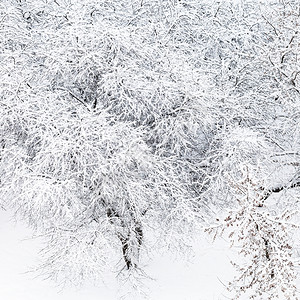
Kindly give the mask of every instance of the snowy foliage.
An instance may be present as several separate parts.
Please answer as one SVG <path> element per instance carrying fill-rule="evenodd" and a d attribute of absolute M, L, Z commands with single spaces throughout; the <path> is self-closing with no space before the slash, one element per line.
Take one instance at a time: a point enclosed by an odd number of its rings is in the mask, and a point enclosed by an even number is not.
<path fill-rule="evenodd" d="M 300 22 L 298 1 L 234 1 L 154 0 L 136 1 L 54 0 L 2 0 L 0 6 L 0 183 L 1 206 L 12 208 L 47 239 L 45 270 L 52 277 L 95 278 L 113 268 L 142 271 L 140 256 L 163 245 L 178 249 L 203 226 L 214 226 L 212 220 L 224 218 L 234 226 L 241 225 L 233 231 L 232 241 L 242 240 L 242 252 L 250 258 L 254 274 L 240 266 L 241 278 L 250 286 L 255 285 L 257 294 L 273 292 L 272 287 L 280 287 L 286 297 L 294 298 L 295 250 L 293 240 L 297 238 L 299 221 L 296 215 L 281 210 L 286 204 L 298 210 L 300 178 L 299 166 L 300 144 L 299 126 L 300 102 L 299 26 Z M 274 193 L 281 196 L 270 212 L 267 203 Z M 245 181 L 244 166 L 252 172 L 254 185 Z M 286 218 L 293 216 L 293 232 L 290 236 Z M 123 257 L 122 267 L 117 261 Z M 224 209 L 231 211 L 227 217 Z M 289 191 L 289 197 L 282 196 Z"/>
<path fill-rule="evenodd" d="M 263 297 L 263 299 L 285 298 L 292 299 L 296 298 L 296 274 L 297 259 L 293 250 L 293 242 L 291 239 L 294 233 L 300 226 L 295 223 L 297 211 L 286 207 L 282 210 L 277 207 L 274 208 L 274 197 L 273 193 L 265 189 L 252 179 L 253 175 L 246 167 L 242 171 L 242 178 L 234 182 L 230 182 L 232 192 L 236 197 L 238 204 L 236 209 L 228 211 L 223 223 L 217 226 L 208 229 L 209 232 L 216 234 L 227 235 L 231 243 L 231 246 L 241 250 L 238 251 L 245 259 L 241 262 L 232 262 L 237 269 L 238 274 L 228 286 L 229 290 L 234 292 L 235 298 L 245 297 L 245 292 L 248 299 L 255 299 Z"/>

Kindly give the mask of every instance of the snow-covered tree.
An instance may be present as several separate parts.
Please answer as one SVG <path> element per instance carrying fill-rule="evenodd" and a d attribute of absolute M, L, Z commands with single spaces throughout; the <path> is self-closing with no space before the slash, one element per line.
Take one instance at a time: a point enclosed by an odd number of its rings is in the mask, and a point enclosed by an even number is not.
<path fill-rule="evenodd" d="M 197 187 L 205 182 L 205 174 L 199 172 L 200 167 L 195 164 L 205 152 L 210 121 L 200 103 L 190 95 L 196 92 L 195 83 L 189 83 L 185 62 L 168 53 L 169 48 L 160 43 L 167 42 L 166 32 L 155 39 L 149 23 L 154 22 L 164 30 L 173 17 L 168 10 L 170 3 L 164 7 L 157 3 L 98 2 L 56 1 L 49 3 L 41 1 L 4 1 L 2 5 L 2 26 L 6 31 L 1 46 L 5 67 L 1 73 L 1 195 L 5 206 L 12 207 L 34 227 L 49 237 L 49 246 L 44 249 L 47 253 L 46 272 L 55 277 L 63 273 L 67 278 L 95 276 L 116 263 L 118 257 L 123 257 L 124 267 L 129 270 L 139 268 L 139 258 L 141 250 L 153 247 L 144 234 L 152 231 L 157 240 L 175 244 L 186 238 L 188 232 L 197 229 L 201 204 Z M 138 14 L 143 12 L 146 16 L 139 21 Z M 167 14 L 168 20 L 156 13 L 161 10 L 161 14 Z"/>

